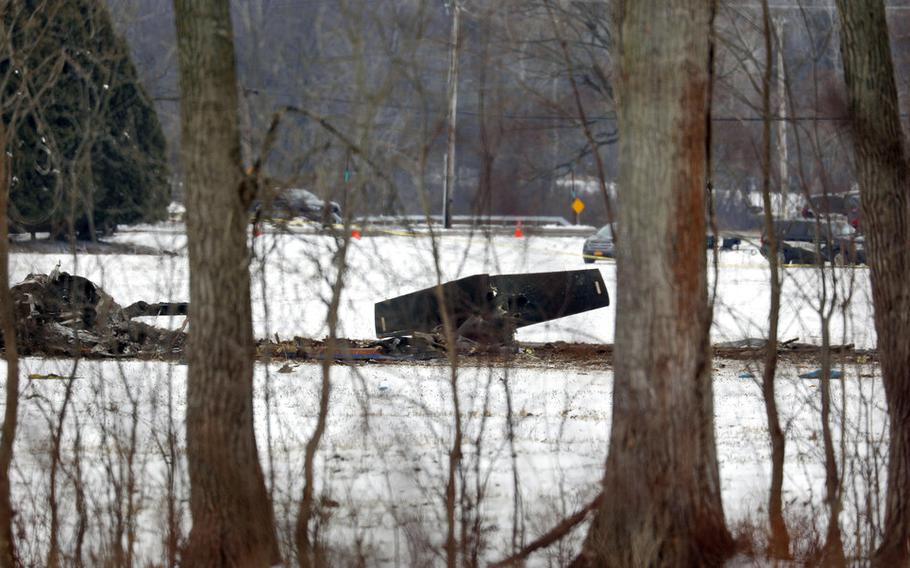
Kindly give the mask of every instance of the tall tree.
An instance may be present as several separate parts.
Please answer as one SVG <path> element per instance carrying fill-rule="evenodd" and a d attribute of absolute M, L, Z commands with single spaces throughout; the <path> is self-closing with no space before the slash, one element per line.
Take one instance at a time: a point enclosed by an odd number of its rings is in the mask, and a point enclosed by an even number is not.
<path fill-rule="evenodd" d="M 184 557 L 185 566 L 266 566 L 280 561 L 273 513 L 258 457 L 253 424 L 253 370 L 254 344 L 252 335 L 247 210 L 251 200 L 242 172 L 238 118 L 238 103 L 233 36 L 228 2 L 221 0 L 175 0 L 181 95 L 182 160 L 186 179 L 187 227 L 190 274 L 190 334 L 187 400 L 187 457 L 191 489 L 190 506 L 193 523 Z"/>
<path fill-rule="evenodd" d="M 15 512 L 12 504 L 10 471 L 13 458 L 14 444 L 17 429 L 19 384 L 18 357 L 13 304 L 9 288 L 9 245 L 7 216 L 6 216 L 9 193 L 8 182 L 9 178 L 8 165 L 9 161 L 6 154 L 7 134 L 5 126 L 0 121 L 0 327 L 3 337 L 4 358 L 6 362 L 5 410 L 0 439 L 0 566 L 7 567 L 16 566 L 18 561 L 14 539 L 13 522 Z"/>
<path fill-rule="evenodd" d="M 151 101 L 141 86 L 126 42 L 116 34 L 108 9 L 102 0 L 17 0 L 3 12 L 4 24 L 14 30 L 0 50 L 0 72 L 12 62 L 12 52 L 18 52 L 15 81 L 4 81 L 5 95 L 24 94 L 32 99 L 30 107 L 20 109 L 14 135 L 9 215 L 14 229 L 50 232 L 59 237 L 71 232 L 92 238 L 97 231 L 111 231 L 117 224 L 163 219 L 170 194 L 164 137 Z M 62 57 L 62 70 L 47 63 Z"/>
<path fill-rule="evenodd" d="M 42 61 L 34 55 L 42 47 L 22 41 L 23 37 L 41 36 L 43 24 L 30 17 L 31 13 L 23 8 L 21 2 L 0 2 L 0 75 L 0 330 L 3 340 L 3 355 L 6 362 L 5 407 L 0 435 L 0 567 L 10 567 L 19 565 L 14 526 L 16 512 L 12 501 L 10 472 L 14 457 L 15 441 L 18 429 L 19 361 L 15 323 L 15 311 L 9 285 L 9 212 L 12 175 L 10 155 L 15 155 L 15 133 L 21 120 L 33 111 L 46 92 L 55 86 L 63 68 L 61 47 L 43 51 L 44 57 Z M 47 5 L 51 0 L 46 0 L 32 4 L 33 9 L 53 13 L 57 7 Z M 38 65 L 26 65 L 27 60 Z"/>
<path fill-rule="evenodd" d="M 612 430 L 604 480 L 604 497 L 576 564 L 588 566 L 674 566 L 719 565 L 731 552 L 733 542 L 725 525 L 714 436 L 709 331 L 712 316 L 707 299 L 705 239 L 706 229 L 706 186 L 711 42 L 714 5 L 710 0 L 639 0 L 621 3 L 621 73 L 619 103 L 620 148 L 617 307 Z"/>
<path fill-rule="evenodd" d="M 910 343 L 907 338 L 910 331 L 910 178 L 899 114 L 898 98 L 884 4 L 882 0 L 853 1 L 838 0 L 841 46 L 860 188 L 863 220 L 871 282 L 879 356 L 890 420 L 890 443 L 884 536 L 875 558 L 879 566 L 910 565 Z"/>
<path fill-rule="evenodd" d="M 776 399 L 775 381 L 778 359 L 778 337 L 781 291 L 779 244 L 774 228 L 771 194 L 771 134 L 772 44 L 773 31 L 768 0 L 761 0 L 764 53 L 764 65 L 761 84 L 762 112 L 762 134 L 761 189 L 763 209 L 764 233 L 768 241 L 770 285 L 769 334 L 765 350 L 761 384 L 771 447 L 771 480 L 768 499 L 769 534 L 768 553 L 771 558 L 786 559 L 790 557 L 790 539 L 783 513 L 783 479 L 786 450 L 786 438 L 781 425 Z"/>

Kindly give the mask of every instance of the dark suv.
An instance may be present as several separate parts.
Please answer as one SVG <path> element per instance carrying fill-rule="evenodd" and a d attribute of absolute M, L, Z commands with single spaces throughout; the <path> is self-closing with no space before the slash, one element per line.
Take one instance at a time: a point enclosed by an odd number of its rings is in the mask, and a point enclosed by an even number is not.
<path fill-rule="evenodd" d="M 774 229 L 778 244 L 778 259 L 783 264 L 809 264 L 820 265 L 827 261 L 840 266 L 850 264 L 866 264 L 866 258 L 863 237 L 846 221 L 822 221 L 798 219 L 794 220 L 774 220 Z M 761 253 L 767 258 L 770 246 L 767 235 L 763 233 L 761 243 Z"/>
<path fill-rule="evenodd" d="M 333 201 L 324 200 L 307 190 L 300 188 L 287 188 L 285 189 L 278 189 L 267 208 L 262 212 L 265 218 L 285 220 L 300 217 L 319 223 L 326 227 L 343 222 L 340 205 Z M 259 208 L 258 204 L 254 207 Z"/>
<path fill-rule="evenodd" d="M 585 263 L 593 263 L 597 260 L 615 258 L 616 251 L 614 237 L 615 225 L 605 225 L 584 241 L 582 254 Z M 713 249 L 716 243 L 720 250 L 732 250 L 738 248 L 742 242 L 740 237 L 733 235 L 721 235 L 719 238 L 709 232 L 706 236 L 706 249 Z"/>
<path fill-rule="evenodd" d="M 832 220 L 845 220 L 856 229 L 860 229 L 861 215 L 860 195 L 858 191 L 853 191 L 841 194 L 833 194 L 813 195 L 809 197 L 801 212 L 802 217 L 806 219 L 812 219 L 819 217 L 824 220 L 830 215 Z"/>

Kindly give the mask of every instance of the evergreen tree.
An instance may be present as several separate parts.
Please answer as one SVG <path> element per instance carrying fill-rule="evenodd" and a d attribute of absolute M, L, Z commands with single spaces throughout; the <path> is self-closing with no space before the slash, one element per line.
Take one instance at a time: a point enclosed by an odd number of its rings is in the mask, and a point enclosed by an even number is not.
<path fill-rule="evenodd" d="M 31 25 L 19 27 L 13 42 L 13 50 L 28 54 L 24 61 L 7 56 L 1 64 L 21 66 L 17 82 L 7 87 L 7 94 L 35 98 L 13 125 L 16 135 L 10 147 L 13 153 L 10 217 L 13 227 L 28 231 L 48 231 L 58 237 L 75 234 L 83 238 L 112 231 L 117 224 L 163 219 L 169 198 L 165 142 L 154 108 L 139 81 L 125 41 L 115 33 L 109 12 L 100 0 L 21 0 L 22 11 L 10 11 L 20 19 L 27 15 Z M 52 85 L 42 92 L 42 85 Z"/>

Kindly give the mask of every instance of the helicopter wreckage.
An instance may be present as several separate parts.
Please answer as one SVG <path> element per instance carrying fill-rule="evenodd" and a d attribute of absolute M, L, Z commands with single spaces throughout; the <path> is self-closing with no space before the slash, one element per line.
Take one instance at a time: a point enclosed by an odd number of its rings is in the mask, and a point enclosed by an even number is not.
<path fill-rule="evenodd" d="M 259 341 L 259 355 L 300 359 L 424 359 L 455 354 L 505 352 L 515 349 L 515 331 L 520 328 L 608 306 L 609 296 L 600 272 L 595 269 L 554 272 L 500 275 L 477 274 L 375 303 L 376 340 L 359 342 L 338 339 L 338 348 L 328 356 L 324 342 L 299 338 L 289 341 L 276 338 Z M 186 322 L 177 330 L 163 329 L 136 319 L 143 316 L 187 316 L 190 306 L 184 302 L 139 302 L 123 307 L 100 287 L 86 278 L 55 270 L 50 274 L 32 274 L 11 289 L 19 351 L 24 355 L 106 358 L 143 358 L 182 359 L 187 343 Z"/>

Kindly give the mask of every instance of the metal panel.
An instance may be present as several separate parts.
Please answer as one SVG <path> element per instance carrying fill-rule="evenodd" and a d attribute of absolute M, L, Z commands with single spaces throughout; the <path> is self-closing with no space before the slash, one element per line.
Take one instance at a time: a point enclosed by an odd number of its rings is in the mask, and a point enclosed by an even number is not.
<path fill-rule="evenodd" d="M 374 309 L 376 333 L 378 337 L 410 334 L 416 332 L 432 333 L 443 325 L 443 318 L 439 306 L 437 287 L 428 288 L 376 303 Z M 456 329 L 471 315 L 484 313 L 488 310 L 487 295 L 489 288 L 489 275 L 480 274 L 445 283 L 441 286 L 452 323 Z"/>
<path fill-rule="evenodd" d="M 495 306 L 498 312 L 507 314 L 516 320 L 516 328 L 530 325 L 609 306 L 609 296 L 599 270 L 595 269 L 524 274 L 501 275 L 490 278 L 495 300 Z"/>
<path fill-rule="evenodd" d="M 452 324 L 457 331 L 470 318 L 473 322 L 468 326 L 484 325 L 490 327 L 492 337 L 499 336 L 502 329 L 521 327 L 608 306 L 609 297 L 599 269 L 490 276 L 484 273 L 441 284 L 441 288 Z M 415 332 L 432 333 L 442 329 L 443 319 L 439 304 L 437 287 L 431 287 L 375 304 L 375 323 L 377 336 L 409 335 Z"/>

